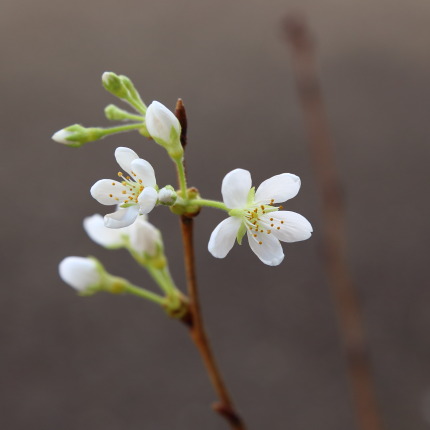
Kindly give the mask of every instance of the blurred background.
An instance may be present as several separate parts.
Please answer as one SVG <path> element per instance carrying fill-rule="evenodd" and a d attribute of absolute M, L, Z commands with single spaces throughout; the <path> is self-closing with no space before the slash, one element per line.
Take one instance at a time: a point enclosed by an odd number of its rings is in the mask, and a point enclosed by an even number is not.
<path fill-rule="evenodd" d="M 287 258 L 276 269 L 261 264 L 247 246 L 235 246 L 226 260 L 213 259 L 206 249 L 211 230 L 223 219 L 223 213 L 204 209 L 196 221 L 197 262 L 203 309 L 215 352 L 235 400 L 250 429 L 341 430 L 355 428 L 334 310 L 321 259 L 321 200 L 310 160 L 308 141 L 294 83 L 291 59 L 280 27 L 284 15 L 299 5 L 307 15 L 317 42 L 319 69 L 336 147 L 336 155 L 347 203 L 348 259 L 361 302 L 381 413 L 388 430 L 430 429 L 429 163 L 430 147 L 430 3 L 426 0 L 301 0 L 217 0 L 100 1 L 2 0 L 0 7 L 1 93 L 2 196 L 2 287 L 0 291 L 0 428 L 9 430 L 226 429 L 226 424 L 207 407 L 215 398 L 199 358 L 184 329 L 151 304 L 134 298 L 102 295 L 82 299 L 58 278 L 57 263 L 66 255 L 96 255 L 111 272 L 148 287 L 151 280 L 129 258 L 125 251 L 107 251 L 92 243 L 81 228 L 84 216 L 108 211 L 89 196 L 89 187 L 99 178 L 112 178 L 118 168 L 112 155 L 117 146 L 129 146 L 154 165 L 159 184 L 175 183 L 175 172 L 163 149 L 134 133 L 114 136 L 75 151 L 49 140 L 56 130 L 77 122 L 89 126 L 106 126 L 102 108 L 117 101 L 101 87 L 100 76 L 107 69 L 132 78 L 147 104 L 156 99 L 173 109 L 177 98 L 183 98 L 189 116 L 189 143 L 187 154 L 189 181 L 207 198 L 220 199 L 220 181 L 229 170 L 239 167 L 251 170 L 255 184 L 277 173 L 290 172 L 302 177 L 302 190 L 286 207 L 309 218 L 315 230 L 312 240 L 283 246 Z M 161 207 L 152 213 L 149 220 L 162 229 L 174 276 L 180 288 L 185 288 L 178 220 Z"/>

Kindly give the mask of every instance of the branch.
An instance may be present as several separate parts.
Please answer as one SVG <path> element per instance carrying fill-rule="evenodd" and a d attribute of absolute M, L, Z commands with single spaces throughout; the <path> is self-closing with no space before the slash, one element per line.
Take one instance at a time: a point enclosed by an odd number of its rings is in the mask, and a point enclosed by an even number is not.
<path fill-rule="evenodd" d="M 373 383 L 368 348 L 362 324 L 361 312 L 355 286 L 351 276 L 345 256 L 346 252 L 345 233 L 345 206 L 340 179 L 336 168 L 333 144 L 315 64 L 315 49 L 309 28 L 304 17 L 291 13 L 284 22 L 284 29 L 291 52 L 297 88 L 309 137 L 310 150 L 315 174 L 322 196 L 323 234 L 323 258 L 337 314 L 353 401 L 355 408 L 359 430 L 383 430 L 380 418 Z"/>
<path fill-rule="evenodd" d="M 186 272 L 190 311 L 191 317 L 186 322 L 189 328 L 190 335 L 201 356 L 209 376 L 211 382 L 218 397 L 219 401 L 213 405 L 213 409 L 228 421 L 232 430 L 245 430 L 244 424 L 236 411 L 220 372 L 216 362 L 204 327 L 200 305 L 197 282 L 193 238 L 193 218 L 183 215 L 181 217 L 181 226 L 184 249 L 185 266 Z M 181 142 L 184 148 L 188 140 L 186 139 L 187 122 L 186 111 L 181 99 L 179 99 L 176 106 L 175 114 L 180 122 L 182 127 L 181 138 Z"/>

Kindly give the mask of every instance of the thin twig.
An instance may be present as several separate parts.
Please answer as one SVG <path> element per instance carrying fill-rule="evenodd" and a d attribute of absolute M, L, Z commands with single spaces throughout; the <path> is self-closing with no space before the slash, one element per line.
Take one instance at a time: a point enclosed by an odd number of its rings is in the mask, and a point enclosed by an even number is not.
<path fill-rule="evenodd" d="M 359 430 L 382 430 L 383 426 L 380 417 L 375 392 L 367 343 L 363 327 L 359 302 L 355 286 L 346 261 L 345 224 L 345 207 L 340 179 L 335 165 L 334 147 L 326 114 L 321 90 L 316 69 L 314 43 L 305 18 L 297 14 L 290 14 L 285 21 L 285 33 L 290 46 L 297 88 L 309 137 L 310 150 L 316 177 L 322 196 L 323 233 L 323 257 L 337 314 L 339 327 L 344 350 L 347 369 Z"/>
<path fill-rule="evenodd" d="M 204 327 L 200 305 L 197 282 L 193 238 L 193 229 L 194 219 L 185 215 L 181 215 L 181 226 L 184 249 L 185 266 L 186 272 L 191 318 L 186 321 L 190 331 L 190 335 L 201 356 L 209 376 L 211 382 L 217 394 L 219 401 L 213 405 L 213 409 L 226 419 L 229 423 L 232 430 L 245 430 L 245 426 L 235 408 L 217 365 Z M 187 122 L 186 111 L 181 99 L 179 99 L 176 106 L 175 114 L 179 120 L 182 128 L 181 139 L 181 143 L 185 147 L 187 140 L 186 136 Z"/>

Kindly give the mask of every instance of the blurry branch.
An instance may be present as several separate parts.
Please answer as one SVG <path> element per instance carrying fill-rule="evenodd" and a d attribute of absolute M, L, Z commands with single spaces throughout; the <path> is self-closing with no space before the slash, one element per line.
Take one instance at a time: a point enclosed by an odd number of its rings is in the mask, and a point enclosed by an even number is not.
<path fill-rule="evenodd" d="M 181 217 L 181 226 L 184 249 L 185 266 L 189 299 L 190 311 L 190 317 L 185 322 L 189 328 L 190 335 L 201 356 L 207 371 L 210 380 L 218 397 L 219 401 L 213 404 L 213 409 L 224 418 L 228 421 L 232 430 L 245 430 L 245 426 L 241 418 L 235 408 L 219 369 L 215 360 L 205 329 L 202 316 L 199 297 L 196 273 L 193 237 L 193 232 L 194 218 L 183 215 Z M 187 118 L 185 108 L 181 99 L 179 99 L 176 106 L 175 114 L 181 124 L 181 142 L 184 150 L 187 142 Z"/>
<path fill-rule="evenodd" d="M 291 52 L 296 84 L 307 130 L 313 166 L 322 197 L 323 235 L 323 258 L 337 314 L 353 401 L 359 430 L 382 430 L 373 383 L 368 348 L 363 328 L 359 302 L 346 260 L 345 225 L 345 207 L 340 179 L 336 168 L 333 144 L 316 69 L 314 43 L 306 21 L 301 15 L 289 14 L 284 21 L 284 29 Z"/>

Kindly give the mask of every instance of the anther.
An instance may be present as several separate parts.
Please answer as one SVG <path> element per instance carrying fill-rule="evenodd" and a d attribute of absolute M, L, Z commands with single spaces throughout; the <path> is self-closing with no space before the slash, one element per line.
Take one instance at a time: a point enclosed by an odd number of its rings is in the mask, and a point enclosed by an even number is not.
<path fill-rule="evenodd" d="M 124 189 L 122 192 L 122 194 L 126 194 L 127 193 Z"/>
<path fill-rule="evenodd" d="M 281 224 L 284 224 L 284 221 L 281 221 Z"/>
<path fill-rule="evenodd" d="M 112 198 L 114 196 L 112 194 L 108 194 L 110 195 L 108 196 Z"/>
<path fill-rule="evenodd" d="M 257 234 L 253 234 L 254 237 L 257 237 Z"/>
<path fill-rule="evenodd" d="M 270 218 L 270 221 L 273 221 L 273 218 Z"/>
<path fill-rule="evenodd" d="M 275 226 L 273 225 L 275 224 L 271 224 L 271 227 Z"/>
<path fill-rule="evenodd" d="M 116 185 L 115 182 L 112 182 L 112 185 L 115 186 Z"/>
<path fill-rule="evenodd" d="M 259 245 L 262 245 L 262 242 L 260 240 Z"/>
<path fill-rule="evenodd" d="M 282 210 L 283 208 L 282 204 L 280 207 L 279 205 L 279 209 Z"/>
<path fill-rule="evenodd" d="M 118 176 L 121 177 L 123 176 L 123 173 L 122 172 L 118 172 Z"/>
<path fill-rule="evenodd" d="M 280 230 L 280 227 L 277 227 L 277 230 Z"/>
<path fill-rule="evenodd" d="M 271 230 L 267 230 L 267 234 L 271 234 Z"/>

